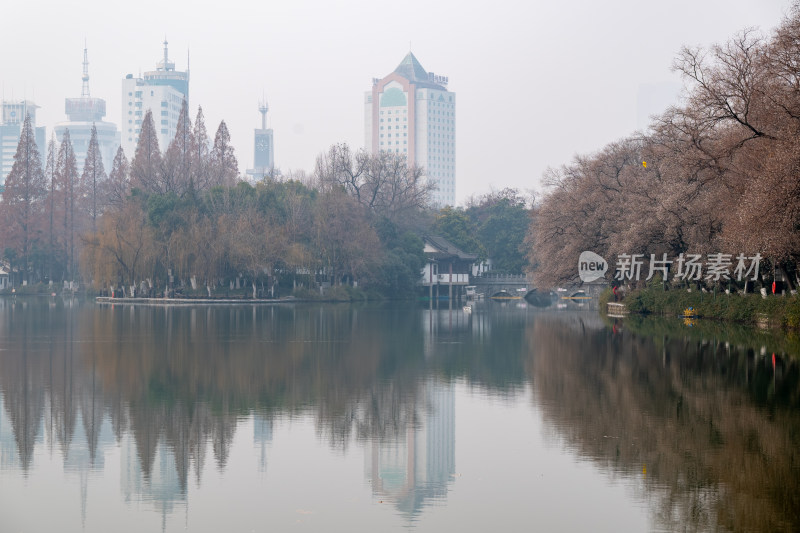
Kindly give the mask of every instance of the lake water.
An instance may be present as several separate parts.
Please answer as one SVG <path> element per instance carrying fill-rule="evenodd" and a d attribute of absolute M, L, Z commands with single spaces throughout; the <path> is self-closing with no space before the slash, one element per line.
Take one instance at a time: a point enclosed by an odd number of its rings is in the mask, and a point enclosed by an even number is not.
<path fill-rule="evenodd" d="M 469 312 L 404 304 L 153 307 L 42 299 L 0 299 L 0 532 L 289 531 L 800 531 L 800 372 L 792 343 L 752 330 L 633 319 L 613 324 L 581 309 L 542 310 L 520 303 L 480 302 Z"/>

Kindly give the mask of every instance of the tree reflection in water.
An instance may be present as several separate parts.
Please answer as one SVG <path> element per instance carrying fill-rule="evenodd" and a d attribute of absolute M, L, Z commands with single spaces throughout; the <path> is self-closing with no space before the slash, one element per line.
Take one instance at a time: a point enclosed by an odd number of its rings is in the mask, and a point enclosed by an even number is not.
<path fill-rule="evenodd" d="M 184 502 L 191 479 L 200 486 L 209 448 L 217 470 L 226 470 L 236 429 L 245 420 L 254 420 L 254 439 L 260 450 L 259 469 L 266 472 L 272 428 L 281 419 L 312 415 L 319 440 L 342 452 L 355 442 L 367 450 L 366 476 L 377 496 L 392 501 L 401 512 L 413 518 L 427 502 L 445 499 L 455 471 L 456 415 L 454 387 L 461 382 L 520 402 L 529 388 L 553 441 L 592 461 L 605 471 L 633 481 L 652 506 L 655 522 L 664 529 L 776 531 L 800 529 L 800 391 L 797 362 L 779 353 L 773 369 L 771 357 L 712 338 L 686 338 L 682 330 L 660 331 L 658 336 L 633 334 L 627 322 L 617 334 L 593 313 L 557 313 L 496 306 L 489 302 L 470 313 L 405 306 L 299 305 L 280 307 L 99 307 L 92 304 L 28 301 L 0 305 L 0 469 L 31 472 L 37 444 L 59 449 L 67 469 L 82 473 L 103 468 L 101 447 L 118 443 L 123 457 L 123 498 L 152 500 L 165 516 Z"/>

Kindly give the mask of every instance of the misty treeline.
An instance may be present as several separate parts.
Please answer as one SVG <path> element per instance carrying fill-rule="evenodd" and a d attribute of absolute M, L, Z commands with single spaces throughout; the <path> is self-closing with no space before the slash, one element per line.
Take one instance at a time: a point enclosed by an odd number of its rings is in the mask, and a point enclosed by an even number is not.
<path fill-rule="evenodd" d="M 448 210 L 440 214 L 428 207 L 433 186 L 420 167 L 408 163 L 404 156 L 385 152 L 371 154 L 338 144 L 319 156 L 312 176 L 301 172 L 284 178 L 276 171 L 254 184 L 242 180 L 225 121 L 220 123 L 212 144 L 205 127 L 201 108 L 193 124 L 184 103 L 174 139 L 162 154 L 151 113 L 145 115 L 134 158 L 129 162 L 120 147 L 107 175 L 93 132 L 83 172 L 79 177 L 68 131 L 59 145 L 51 139 L 43 169 L 29 120 L 24 125 L 13 169 L 7 180 L 0 212 L 5 229 L 0 236 L 4 258 L 10 265 L 15 283 L 78 281 L 100 290 L 115 290 L 127 295 L 153 296 L 177 289 L 214 296 L 245 288 L 254 297 L 277 296 L 298 289 L 316 291 L 322 284 L 362 286 L 392 296 L 409 295 L 418 281 L 424 261 L 422 235 L 444 228 L 440 221 L 464 210 Z M 473 199 L 471 210 L 494 225 L 506 207 L 515 216 L 521 214 L 515 190 Z M 515 268 L 521 271 L 523 231 L 514 242 Z M 475 245 L 482 250 L 493 247 L 489 240 Z M 522 217 L 527 221 L 528 212 L 523 204 Z"/>
<path fill-rule="evenodd" d="M 576 157 L 572 163 L 546 172 L 545 181 L 550 188 L 535 214 L 526 245 L 540 286 L 551 286 L 576 279 L 576 262 L 582 250 L 591 250 L 607 258 L 613 271 L 617 256 L 625 254 L 676 258 L 682 253 L 705 254 L 719 252 L 747 256 L 762 255 L 761 273 L 769 276 L 773 267 L 792 274 L 800 256 L 800 41 L 800 3 L 795 3 L 786 18 L 768 37 L 748 28 L 722 44 L 705 49 L 684 47 L 673 64 L 685 81 L 684 100 L 653 119 L 648 131 L 610 144 L 592 155 Z"/>

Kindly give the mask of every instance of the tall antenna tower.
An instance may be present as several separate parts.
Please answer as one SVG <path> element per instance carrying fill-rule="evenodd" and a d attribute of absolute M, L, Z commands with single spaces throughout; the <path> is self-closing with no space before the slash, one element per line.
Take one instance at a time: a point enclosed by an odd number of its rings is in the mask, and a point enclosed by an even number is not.
<path fill-rule="evenodd" d="M 259 111 L 262 116 L 262 130 L 266 130 L 266 115 L 269 109 L 268 104 L 266 99 L 262 93 L 262 98 L 259 103 Z"/>
<path fill-rule="evenodd" d="M 82 87 L 81 98 L 87 99 L 90 98 L 89 84 L 88 63 L 88 54 L 86 45 L 86 41 L 85 43 L 83 64 Z"/>

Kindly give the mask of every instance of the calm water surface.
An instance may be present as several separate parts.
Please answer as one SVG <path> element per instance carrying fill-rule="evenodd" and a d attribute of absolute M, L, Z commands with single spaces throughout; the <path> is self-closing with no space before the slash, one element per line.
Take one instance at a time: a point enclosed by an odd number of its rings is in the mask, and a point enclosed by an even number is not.
<path fill-rule="evenodd" d="M 574 310 L 547 311 L 516 304 L 479 303 L 471 313 L 398 304 L 368 306 L 326 305 L 155 307 L 97 305 L 92 302 L 0 299 L 0 532 L 289 531 L 800 531 L 800 382 L 797 357 L 758 332 L 737 329 L 705 332 L 681 325 L 632 320 L 612 326 L 593 312 Z"/>

